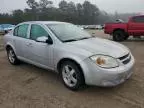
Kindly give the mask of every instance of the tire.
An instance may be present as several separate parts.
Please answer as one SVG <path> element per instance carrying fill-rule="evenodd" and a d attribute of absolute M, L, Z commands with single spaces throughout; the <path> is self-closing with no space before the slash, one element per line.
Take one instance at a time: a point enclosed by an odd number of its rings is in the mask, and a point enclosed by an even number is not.
<path fill-rule="evenodd" d="M 9 33 L 7 32 L 9 31 L 4 31 L 5 34 Z"/>
<path fill-rule="evenodd" d="M 81 70 L 77 64 L 73 62 L 69 61 L 64 61 L 66 62 L 62 63 L 60 70 L 61 77 L 62 81 L 67 88 L 73 91 L 76 91 L 79 90 L 82 86 L 86 85 L 84 83 L 84 76 Z"/>
<path fill-rule="evenodd" d="M 118 30 L 114 32 L 113 35 L 113 40 L 119 42 L 126 40 L 125 39 L 125 34 L 122 30 Z"/>
<path fill-rule="evenodd" d="M 12 48 L 8 48 L 7 51 L 7 55 L 9 62 L 13 65 L 18 65 L 20 62 L 17 58 L 13 49 Z"/>
<path fill-rule="evenodd" d="M 129 37 L 129 35 L 125 35 L 124 39 L 127 40 Z"/>

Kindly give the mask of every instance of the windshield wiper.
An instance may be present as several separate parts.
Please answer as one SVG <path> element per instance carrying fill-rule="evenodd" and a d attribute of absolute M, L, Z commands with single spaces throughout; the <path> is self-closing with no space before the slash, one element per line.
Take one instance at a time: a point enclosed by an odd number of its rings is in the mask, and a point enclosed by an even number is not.
<path fill-rule="evenodd" d="M 86 37 L 78 39 L 79 40 L 89 39 L 91 37 Z"/>
<path fill-rule="evenodd" d="M 78 39 L 78 40 L 82 40 L 92 38 L 94 37 L 86 37 L 82 38 Z"/>
<path fill-rule="evenodd" d="M 77 39 L 72 39 L 68 40 L 64 40 L 63 42 L 68 42 L 77 41 Z"/>

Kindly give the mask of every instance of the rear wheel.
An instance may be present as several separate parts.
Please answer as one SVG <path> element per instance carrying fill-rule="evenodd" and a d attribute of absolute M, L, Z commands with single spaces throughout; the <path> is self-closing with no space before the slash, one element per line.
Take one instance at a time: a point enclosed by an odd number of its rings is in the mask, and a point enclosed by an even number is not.
<path fill-rule="evenodd" d="M 70 61 L 65 61 L 62 65 L 60 70 L 61 72 L 61 77 L 63 82 L 65 86 L 71 90 L 75 91 L 81 88 L 84 84 L 84 77 L 82 73 L 82 72 L 77 65 L 77 64 L 74 63 Z"/>
<path fill-rule="evenodd" d="M 20 62 L 17 58 L 14 51 L 10 46 L 7 50 L 7 54 L 9 62 L 14 65 L 16 65 L 20 63 Z"/>
<path fill-rule="evenodd" d="M 9 32 L 5 30 L 4 33 L 7 34 Z"/>
<path fill-rule="evenodd" d="M 120 42 L 125 40 L 125 34 L 122 30 L 118 30 L 114 32 L 113 35 L 113 40 L 116 41 Z"/>

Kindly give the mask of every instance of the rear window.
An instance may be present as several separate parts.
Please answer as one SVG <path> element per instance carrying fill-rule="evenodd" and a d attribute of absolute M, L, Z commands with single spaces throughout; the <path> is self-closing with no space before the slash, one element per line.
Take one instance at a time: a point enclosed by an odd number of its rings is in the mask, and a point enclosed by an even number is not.
<path fill-rule="evenodd" d="M 18 36 L 18 28 L 20 27 L 16 27 L 14 30 L 14 36 Z"/>
<path fill-rule="evenodd" d="M 14 36 L 22 37 L 23 38 L 27 38 L 27 33 L 29 25 L 28 24 L 24 24 L 22 25 L 21 25 L 15 28 L 14 31 Z"/>
<path fill-rule="evenodd" d="M 27 38 L 27 36 L 28 24 L 24 24 L 24 25 L 19 26 L 18 33 L 19 38 L 20 37 Z"/>
<path fill-rule="evenodd" d="M 140 16 L 138 17 L 133 17 L 132 21 L 133 19 L 133 22 L 141 23 L 144 23 L 144 16 Z"/>

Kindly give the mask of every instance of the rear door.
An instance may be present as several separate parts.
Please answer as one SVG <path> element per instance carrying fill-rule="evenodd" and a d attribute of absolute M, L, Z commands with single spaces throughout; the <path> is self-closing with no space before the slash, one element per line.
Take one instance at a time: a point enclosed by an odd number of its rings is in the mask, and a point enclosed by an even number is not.
<path fill-rule="evenodd" d="M 133 17 L 129 23 L 129 30 L 128 28 L 129 32 L 130 33 L 134 35 L 143 35 L 144 33 L 144 16 L 137 16 Z"/>
<path fill-rule="evenodd" d="M 18 57 L 24 57 L 25 51 L 26 51 L 25 46 L 25 44 L 28 39 L 28 34 L 29 24 L 23 24 L 18 26 L 14 29 L 13 36 L 14 34 L 14 39 L 13 40 L 15 44 L 16 54 Z"/>

